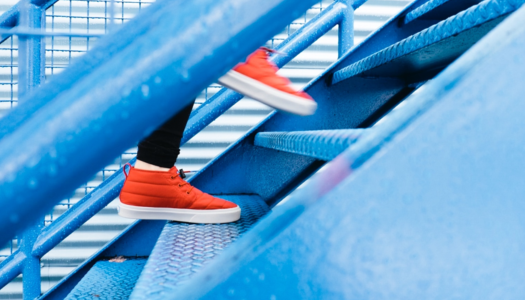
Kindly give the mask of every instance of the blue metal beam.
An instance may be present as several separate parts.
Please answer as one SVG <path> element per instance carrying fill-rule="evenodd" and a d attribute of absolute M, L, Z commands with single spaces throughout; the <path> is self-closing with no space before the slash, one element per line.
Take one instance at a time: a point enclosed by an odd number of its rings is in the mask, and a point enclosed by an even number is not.
<path fill-rule="evenodd" d="M 399 76 L 423 71 L 427 69 L 436 68 L 447 64 L 462 53 L 500 22 L 505 16 L 519 8 L 525 1 L 521 0 L 510 0 L 502 1 L 492 0 L 483 2 L 446 20 L 439 23 L 357 62 L 334 73 L 332 83 L 335 84 L 361 74 L 365 76 Z M 371 71 L 382 66 L 386 67 L 377 70 Z M 451 45 L 443 46 L 444 41 Z M 408 56 L 414 54 L 414 57 Z"/>
<path fill-rule="evenodd" d="M 26 255 L 19 250 L 18 250 L 13 253 L 0 264 L 0 290 L 19 275 L 21 274 L 26 260 Z"/>
<path fill-rule="evenodd" d="M 338 0 L 343 3 L 348 7 L 344 12 L 344 16 L 339 24 L 338 33 L 338 54 L 340 58 L 342 56 L 351 49 L 354 44 L 354 9 L 352 5 L 354 4 L 354 0 Z"/>
<path fill-rule="evenodd" d="M 24 122 L 8 128 L 15 131 L 0 140 L 0 163 L 5 166 L 0 174 L 0 203 L 7 208 L 0 212 L 0 228 L 11 228 L 0 233 L 0 243 L 6 242 L 14 233 L 45 212 L 113 158 L 148 134 L 190 102 L 198 92 L 226 72 L 244 57 L 309 8 L 316 1 L 273 0 L 254 3 L 248 0 L 235 1 L 235 5 L 229 0 L 201 0 L 189 2 L 158 1 L 150 6 L 157 8 L 163 7 L 147 32 L 134 38 L 133 43 L 126 49 L 95 70 L 83 68 L 83 72 L 91 73 L 80 80 L 71 79 L 48 84 L 57 90 L 52 100 Z M 129 35 L 128 26 L 124 25 L 114 36 L 106 36 L 106 40 Z M 22 104 L 10 113 L 18 116 L 26 105 Z M 78 159 L 78 151 L 85 153 Z M 152 18 L 143 14 L 143 18 Z"/>
<path fill-rule="evenodd" d="M 255 136 L 254 143 L 256 146 L 308 156 L 327 161 L 331 160 L 357 141 L 367 131 L 373 130 L 357 129 L 344 129 L 340 130 L 329 130 L 307 131 L 277 132 L 263 132 L 259 133 Z"/>
<path fill-rule="evenodd" d="M 3 13 L 0 17 L 0 28 L 11 28 L 16 26 L 18 21 L 19 15 L 19 4 L 16 4 L 7 11 Z M 8 34 L 0 34 L 0 43 L 2 43 L 6 39 L 10 37 L 10 35 Z"/>
<path fill-rule="evenodd" d="M 24 0 L 22 0 L 7 11 L 0 15 L 0 43 L 1 43 L 11 36 L 14 32 L 13 33 L 6 30 L 14 27 L 17 26 L 19 17 L 19 10 L 20 6 Z M 35 5 L 39 7 L 44 11 L 59 0 L 37 0 L 35 1 L 31 1 L 31 4 Z M 27 32 L 15 30 L 19 34 L 23 34 L 28 33 L 26 34 L 36 33 L 36 31 L 32 32 L 27 30 Z"/>
<path fill-rule="evenodd" d="M 19 38 L 18 53 L 18 91 L 19 103 L 23 100 L 26 93 L 31 90 L 37 87 L 44 82 L 45 76 L 45 49 L 44 42 L 40 37 L 22 36 Z M 27 29 L 42 30 L 45 28 L 45 11 L 40 7 L 26 1 L 22 1 L 19 5 L 19 26 Z"/>
<path fill-rule="evenodd" d="M 417 8 L 408 13 L 405 18 L 403 23 L 407 24 L 419 18 L 426 19 L 445 19 L 466 9 L 473 5 L 477 4 L 483 0 L 431 0 Z"/>
<path fill-rule="evenodd" d="M 410 99 L 405 106 L 380 125 L 381 129 L 342 154 L 284 204 L 278 207 L 190 283 L 175 293 L 172 299 L 226 299 L 232 295 L 249 299 L 287 298 L 338 299 L 384 298 L 389 299 L 441 299 L 451 295 L 464 299 L 477 299 L 490 295 L 495 299 L 522 299 L 525 295 L 521 280 L 524 275 L 524 204 L 522 200 L 524 169 L 517 163 L 524 160 L 523 144 L 521 120 L 525 107 L 522 97 L 525 88 L 515 82 L 525 76 L 524 60 L 525 30 L 522 25 L 525 14 L 523 7 Z M 369 162 L 370 157 L 379 152 L 384 153 Z"/>

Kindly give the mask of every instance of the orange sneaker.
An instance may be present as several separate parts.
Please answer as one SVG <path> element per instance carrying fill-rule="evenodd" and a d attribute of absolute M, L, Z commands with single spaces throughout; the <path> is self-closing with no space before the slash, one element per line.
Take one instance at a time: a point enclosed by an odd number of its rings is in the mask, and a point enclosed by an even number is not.
<path fill-rule="evenodd" d="M 311 115 L 317 110 L 317 104 L 309 95 L 304 92 L 295 90 L 291 87 L 291 83 L 288 79 L 277 74 L 278 69 L 277 66 L 268 60 L 268 53 L 272 50 L 265 48 L 261 48 L 248 57 L 247 61 L 238 65 L 233 69 L 219 79 L 220 84 L 263 103 L 280 110 L 299 115 Z"/>
<path fill-rule="evenodd" d="M 167 172 L 136 169 L 130 165 L 129 175 L 124 171 L 126 175 L 126 180 L 120 194 L 119 215 L 126 218 L 156 220 L 169 220 L 192 223 L 227 223 L 239 220 L 241 211 L 238 205 L 231 202 L 211 196 L 198 190 L 182 179 L 176 167 L 172 168 Z"/>

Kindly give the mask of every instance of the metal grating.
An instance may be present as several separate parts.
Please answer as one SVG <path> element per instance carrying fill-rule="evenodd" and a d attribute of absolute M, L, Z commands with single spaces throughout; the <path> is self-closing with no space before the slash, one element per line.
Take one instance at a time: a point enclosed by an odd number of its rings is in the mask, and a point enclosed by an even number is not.
<path fill-rule="evenodd" d="M 243 234 L 264 215 L 270 210 L 267 205 L 259 196 L 237 195 L 220 196 L 241 206 L 241 218 L 238 222 L 223 224 L 194 224 L 174 222 L 168 222 L 162 232 L 130 299 L 164 299 L 175 292 L 176 288 L 190 279 L 196 273 L 218 255 L 228 246 Z"/>

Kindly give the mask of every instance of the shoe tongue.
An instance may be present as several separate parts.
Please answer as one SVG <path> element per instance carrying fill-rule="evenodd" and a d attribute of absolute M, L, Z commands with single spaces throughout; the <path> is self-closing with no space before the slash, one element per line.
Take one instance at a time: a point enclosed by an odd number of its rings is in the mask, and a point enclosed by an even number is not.
<path fill-rule="evenodd" d="M 173 173 L 178 174 L 179 171 L 178 170 L 174 165 L 169 171 L 169 173 Z"/>

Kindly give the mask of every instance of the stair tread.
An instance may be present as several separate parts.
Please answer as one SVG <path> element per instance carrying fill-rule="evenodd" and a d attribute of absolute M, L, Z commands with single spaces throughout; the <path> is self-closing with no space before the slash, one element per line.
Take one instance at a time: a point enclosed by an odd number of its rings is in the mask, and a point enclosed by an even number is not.
<path fill-rule="evenodd" d="M 417 19 L 444 19 L 449 17 L 457 13 L 481 2 L 483 0 L 431 0 L 422 5 L 407 13 L 405 18 L 404 23 L 407 24 Z"/>
<path fill-rule="evenodd" d="M 338 130 L 297 131 L 287 132 L 261 132 L 256 135 L 254 143 L 257 146 L 313 157 L 323 160 L 330 160 L 334 158 L 358 140 L 361 135 L 369 129 L 340 129 Z"/>
<path fill-rule="evenodd" d="M 81 280 L 69 294 L 65 299 L 128 299 L 135 284 L 147 261 L 144 257 L 144 259 L 127 259 L 122 262 L 98 261 Z"/>
<path fill-rule="evenodd" d="M 164 228 L 155 246 L 132 295 L 130 299 L 160 299 L 173 293 L 174 289 L 189 278 L 215 257 L 226 247 L 246 231 L 261 217 L 269 211 L 268 205 L 257 195 L 223 195 L 219 197 L 237 203 L 241 208 L 241 219 L 237 222 L 225 224 L 194 224 L 174 222 L 168 222 Z"/>
<path fill-rule="evenodd" d="M 404 76 L 448 64 L 460 55 L 500 22 L 504 16 L 514 11 L 523 4 L 525 0 L 490 0 L 481 3 L 407 38 L 338 71 L 333 74 L 332 85 L 358 75 L 365 76 Z"/>

